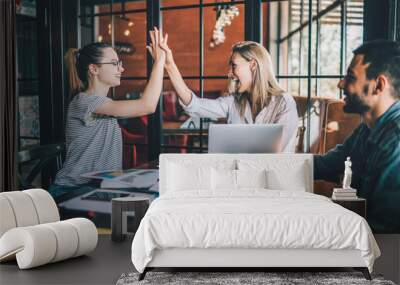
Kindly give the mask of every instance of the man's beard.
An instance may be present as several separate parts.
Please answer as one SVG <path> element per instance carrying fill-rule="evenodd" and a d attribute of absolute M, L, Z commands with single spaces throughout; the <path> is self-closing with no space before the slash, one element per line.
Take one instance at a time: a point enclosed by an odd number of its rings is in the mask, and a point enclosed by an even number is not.
<path fill-rule="evenodd" d="M 356 95 L 356 93 L 353 93 L 349 94 L 345 94 L 346 98 L 345 99 L 345 103 L 343 107 L 343 111 L 346 113 L 352 113 L 363 114 L 369 110 L 370 108 L 365 102 L 364 103 L 360 97 L 361 96 Z"/>

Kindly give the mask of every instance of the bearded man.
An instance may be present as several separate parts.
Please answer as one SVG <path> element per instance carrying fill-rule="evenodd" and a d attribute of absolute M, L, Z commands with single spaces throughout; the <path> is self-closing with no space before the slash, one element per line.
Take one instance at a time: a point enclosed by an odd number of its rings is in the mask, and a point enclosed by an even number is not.
<path fill-rule="evenodd" d="M 367 220 L 374 233 L 400 233 L 400 42 L 380 40 L 365 43 L 353 51 L 354 56 L 344 78 L 338 82 L 338 87 L 345 93 L 343 112 L 360 114 L 363 121 L 345 141 L 324 155 L 314 155 L 314 178 L 337 182 L 344 169 L 344 162 L 347 157 L 351 157 L 353 174 L 351 187 L 358 189 L 358 196 L 367 199 Z"/>

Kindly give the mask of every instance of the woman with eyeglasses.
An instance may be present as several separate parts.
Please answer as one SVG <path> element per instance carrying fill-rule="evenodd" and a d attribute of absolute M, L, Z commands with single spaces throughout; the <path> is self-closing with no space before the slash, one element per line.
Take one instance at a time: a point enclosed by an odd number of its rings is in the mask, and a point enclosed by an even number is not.
<path fill-rule="evenodd" d="M 162 49 L 166 51 L 166 62 L 165 67 L 171 81 L 179 97 L 182 107 L 190 116 L 214 119 L 225 118 L 229 124 L 283 124 L 283 130 L 281 150 L 285 152 L 295 152 L 295 146 L 298 123 L 298 116 L 296 104 L 292 96 L 286 93 L 280 86 L 274 74 L 271 57 L 266 49 L 261 45 L 255 42 L 248 41 L 236 43 L 232 47 L 232 51 L 229 63 L 230 67 L 228 75 L 229 81 L 229 85 L 228 96 L 222 96 L 216 99 L 207 99 L 197 97 L 188 87 L 184 81 L 177 66 L 174 61 L 171 49 L 169 47 L 166 40 L 159 43 Z"/>
<path fill-rule="evenodd" d="M 106 43 L 91 43 L 80 49 L 69 49 L 65 56 L 65 61 L 69 77 L 70 92 L 72 99 L 68 109 L 66 127 L 66 159 L 62 168 L 56 175 L 55 183 L 50 187 L 49 191 L 56 199 L 66 193 L 78 189 L 82 191 L 91 184 L 90 180 L 81 176 L 82 174 L 95 171 L 112 170 L 122 169 L 122 134 L 117 121 L 117 117 L 137 117 L 153 113 L 156 108 L 162 89 L 163 74 L 165 59 L 165 52 L 160 48 L 159 43 L 164 40 L 155 27 L 155 31 L 150 31 L 151 44 L 147 48 L 154 60 L 152 71 L 148 82 L 140 98 L 136 100 L 115 101 L 106 96 L 111 88 L 120 85 L 121 76 L 124 71 L 122 63 L 114 49 Z"/>

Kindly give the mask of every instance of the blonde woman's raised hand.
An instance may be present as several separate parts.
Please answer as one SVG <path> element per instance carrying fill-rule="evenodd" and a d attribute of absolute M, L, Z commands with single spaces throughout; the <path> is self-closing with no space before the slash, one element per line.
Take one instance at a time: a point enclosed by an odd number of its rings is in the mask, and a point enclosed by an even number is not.
<path fill-rule="evenodd" d="M 160 39 L 159 46 L 165 51 L 166 55 L 166 65 L 169 65 L 173 63 L 174 62 L 173 57 L 172 51 L 171 50 L 168 45 L 168 34 L 165 34 L 165 36 L 163 36 L 160 30 Z"/>
<path fill-rule="evenodd" d="M 155 27 L 153 28 L 155 29 L 149 32 L 151 41 L 150 45 L 146 46 L 147 49 L 155 62 L 165 62 L 166 54 L 166 52 L 161 48 L 159 42 L 164 39 L 162 39 L 162 35 L 159 30 Z"/>

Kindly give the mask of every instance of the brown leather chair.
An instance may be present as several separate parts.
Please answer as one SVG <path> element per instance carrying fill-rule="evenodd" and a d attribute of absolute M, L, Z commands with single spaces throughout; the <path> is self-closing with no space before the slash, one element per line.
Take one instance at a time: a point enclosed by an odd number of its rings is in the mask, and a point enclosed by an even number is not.
<path fill-rule="evenodd" d="M 312 130 L 311 145 L 311 153 L 320 154 L 324 154 L 338 144 L 343 143 L 344 141 L 361 122 L 361 117 L 356 114 L 343 113 L 343 102 L 340 100 L 330 98 L 318 97 L 312 97 L 311 100 L 311 126 Z M 298 146 L 299 152 L 304 151 L 306 127 L 306 106 L 307 98 L 300 96 L 293 96 L 297 104 L 300 120 L 298 136 L 299 137 Z M 320 180 L 314 182 L 314 193 L 330 197 L 334 187 L 340 187 L 338 184 Z M 319 129 L 319 131 L 314 130 Z"/>
<path fill-rule="evenodd" d="M 343 143 L 346 138 L 352 133 L 354 129 L 358 127 L 361 122 L 361 116 L 357 114 L 351 114 L 343 112 L 343 102 L 338 100 L 331 100 L 327 102 L 323 124 L 324 127 L 321 130 L 321 137 L 319 151 L 320 154 L 324 154 L 329 150 L 333 148 L 338 144 Z"/>

